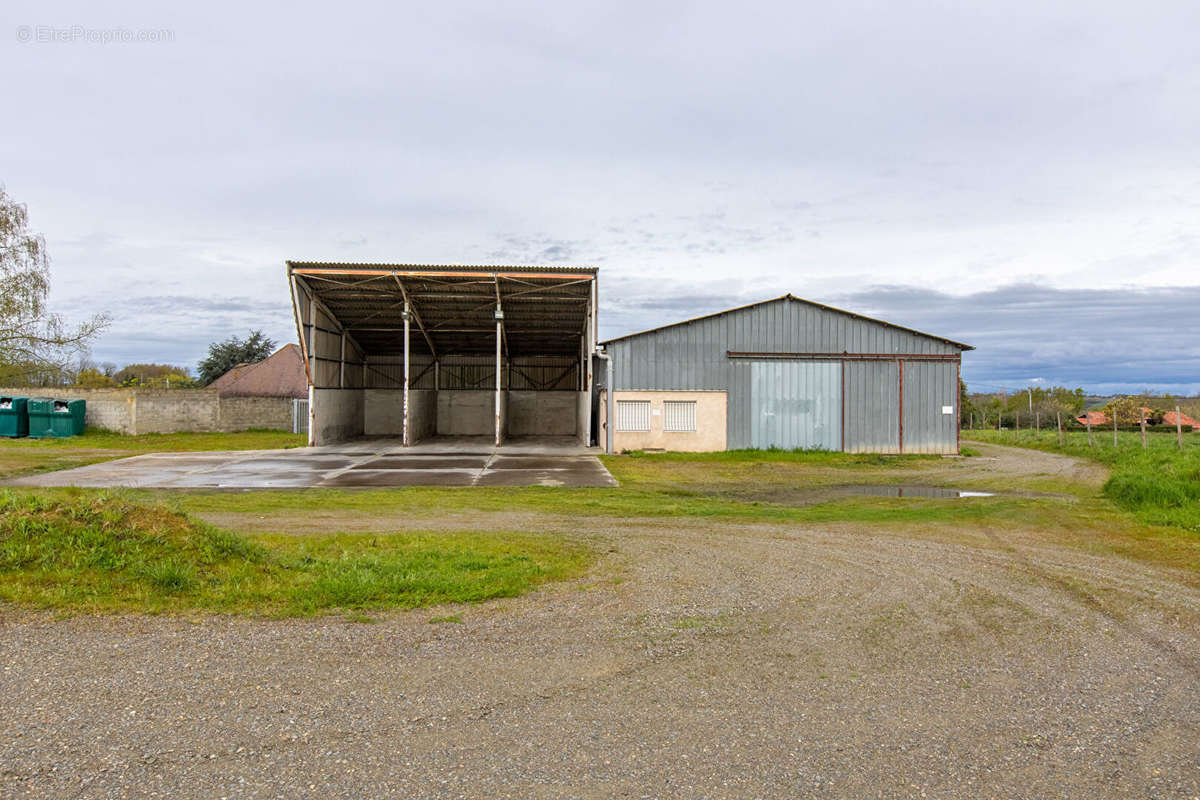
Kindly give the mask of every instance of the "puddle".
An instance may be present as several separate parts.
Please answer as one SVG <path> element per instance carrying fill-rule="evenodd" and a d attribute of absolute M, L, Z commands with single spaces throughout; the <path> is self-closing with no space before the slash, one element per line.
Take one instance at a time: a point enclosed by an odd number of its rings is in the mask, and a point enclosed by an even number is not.
<path fill-rule="evenodd" d="M 851 494 L 899 498 L 952 499 L 979 497 L 993 497 L 996 493 L 976 491 L 968 491 L 942 487 L 922 486 L 878 485 L 850 485 L 838 487 L 840 492 Z"/>

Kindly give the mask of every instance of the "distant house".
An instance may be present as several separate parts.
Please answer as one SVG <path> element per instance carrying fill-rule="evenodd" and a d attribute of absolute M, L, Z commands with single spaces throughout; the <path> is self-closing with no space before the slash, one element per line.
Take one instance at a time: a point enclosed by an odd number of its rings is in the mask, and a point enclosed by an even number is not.
<path fill-rule="evenodd" d="M 1182 412 L 1178 414 L 1173 410 L 1164 414 L 1163 423 L 1168 426 L 1173 427 L 1178 424 L 1183 427 L 1190 427 L 1194 430 L 1200 427 L 1200 423 L 1193 418 Z"/>
<path fill-rule="evenodd" d="M 1103 426 L 1111 424 L 1111 419 L 1104 411 L 1087 411 L 1075 419 L 1079 424 L 1086 426 L 1089 422 L 1094 427 Z M 1152 409 L 1140 406 L 1139 410 L 1148 424 L 1155 425 L 1158 417 Z M 1176 427 L 1176 412 L 1172 411 L 1163 414 L 1161 424 L 1168 427 Z M 1180 413 L 1180 422 L 1183 427 L 1200 428 L 1200 424 L 1190 416 Z"/>
<path fill-rule="evenodd" d="M 221 397 L 277 397 L 308 398 L 308 383 L 302 356 L 298 344 L 287 344 L 262 361 L 252 364 L 240 364 L 212 382 L 208 388 L 217 389 Z"/>

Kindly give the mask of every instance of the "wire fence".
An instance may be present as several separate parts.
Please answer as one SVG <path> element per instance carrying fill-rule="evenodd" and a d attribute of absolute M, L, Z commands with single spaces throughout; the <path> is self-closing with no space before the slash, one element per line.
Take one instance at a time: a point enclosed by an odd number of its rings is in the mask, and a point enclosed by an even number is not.
<path fill-rule="evenodd" d="M 1002 431 L 1040 433 L 1044 431 L 1057 434 L 1060 445 L 1068 433 L 1086 434 L 1088 446 L 1093 448 L 1110 440 L 1113 447 L 1120 447 L 1122 433 L 1139 435 L 1142 449 L 1149 449 L 1152 438 L 1174 436 L 1178 450 L 1184 450 L 1184 437 L 1197 434 L 1197 427 L 1184 421 L 1191 419 L 1182 412 L 1180 405 L 1174 405 L 1174 412 L 1156 413 L 1146 409 L 1135 409 L 1130 419 L 1121 420 L 1121 412 L 1114 413 L 1083 411 L 1077 416 L 1070 412 L 1013 411 L 1003 412 L 968 412 L 961 421 L 963 431 Z"/>

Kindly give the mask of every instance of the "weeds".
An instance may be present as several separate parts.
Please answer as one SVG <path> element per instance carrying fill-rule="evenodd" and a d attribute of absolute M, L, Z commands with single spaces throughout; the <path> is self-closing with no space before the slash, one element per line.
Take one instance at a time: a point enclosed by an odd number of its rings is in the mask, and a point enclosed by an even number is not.
<path fill-rule="evenodd" d="M 336 609 L 361 610 L 416 607 L 520 595 L 543 582 L 578 575 L 588 564 L 591 552 L 575 542 L 517 532 L 400 533 L 383 535 L 349 534 L 313 538 L 263 537 L 257 541 L 195 521 L 162 505 L 139 505 L 113 493 L 74 493 L 56 497 L 0 491 L 0 599 L 40 607 L 93 611 L 139 610 L 148 612 L 200 609 L 237 613 L 308 616 Z"/>
<path fill-rule="evenodd" d="M 1055 433 L 1028 431 L 972 431 L 970 435 L 983 441 L 1061 453 L 1102 462 L 1110 466 L 1113 472 L 1103 488 L 1103 494 L 1120 507 L 1130 511 L 1149 524 L 1179 527 L 1194 532 L 1200 532 L 1200 435 L 1187 434 L 1183 451 L 1177 450 L 1175 438 L 1159 434 L 1148 437 L 1149 448 L 1143 449 L 1137 433 L 1120 433 L 1115 448 L 1110 435 L 1093 434 L 1094 446 L 1088 446 L 1086 434 L 1073 432 L 1064 435 L 1064 442 L 1060 447 Z"/>

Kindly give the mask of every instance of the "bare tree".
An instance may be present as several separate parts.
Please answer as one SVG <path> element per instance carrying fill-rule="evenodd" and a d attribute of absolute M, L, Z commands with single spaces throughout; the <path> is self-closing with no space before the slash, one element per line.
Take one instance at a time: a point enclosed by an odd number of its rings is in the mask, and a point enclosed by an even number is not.
<path fill-rule="evenodd" d="M 108 325 L 108 318 L 101 313 L 76 326 L 71 326 L 59 315 L 50 313 L 47 304 L 49 289 L 49 261 L 43 237 L 28 230 L 28 216 L 26 206 L 14 202 L 0 186 L 0 369 L 9 374 L 26 373 L 30 375 L 64 374 L 69 372 L 76 356 L 86 353 L 87 345 Z"/>

